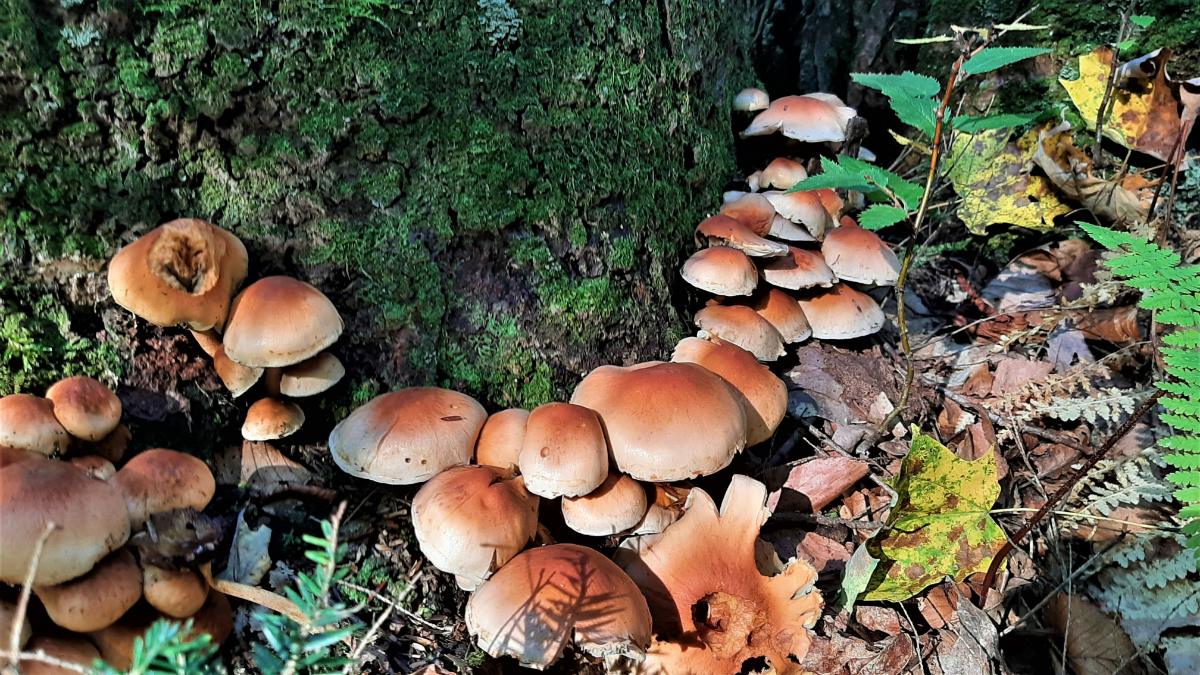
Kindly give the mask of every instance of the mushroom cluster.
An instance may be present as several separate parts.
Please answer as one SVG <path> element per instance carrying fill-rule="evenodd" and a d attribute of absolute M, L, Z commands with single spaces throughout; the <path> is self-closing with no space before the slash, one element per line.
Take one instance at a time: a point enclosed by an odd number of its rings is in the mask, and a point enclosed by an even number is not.
<path fill-rule="evenodd" d="M 741 346 L 762 361 L 774 361 L 786 353 L 785 345 L 809 339 L 838 340 L 867 336 L 881 329 L 885 316 L 876 301 L 859 287 L 890 286 L 897 282 L 901 263 L 885 242 L 843 214 L 844 200 L 830 188 L 788 192 L 809 175 L 804 165 L 792 157 L 780 156 L 747 178 L 748 190 L 727 192 L 719 212 L 701 222 L 695 232 L 696 242 L 703 247 L 682 264 L 681 275 L 688 284 L 717 297 L 696 313 L 694 321 L 701 331 Z M 828 93 L 787 96 L 771 101 L 759 90 L 743 90 L 734 101 L 738 111 L 759 111 L 742 133 L 743 138 L 777 134 L 806 144 L 845 142 L 848 125 L 857 113 Z"/>
<path fill-rule="evenodd" d="M 191 553 L 180 558 L 156 555 L 156 531 L 146 523 L 183 514 L 184 518 L 206 507 L 215 492 L 215 479 L 203 461 L 189 455 L 166 449 L 147 449 L 122 463 L 131 435 L 121 423 L 122 404 L 107 386 L 90 377 L 74 376 L 53 384 L 43 397 L 20 393 L 0 398 L 0 512 L 3 518 L 3 542 L 0 546 L 0 583 L 21 585 L 33 567 L 32 591 L 42 609 L 22 632 L 22 647 L 87 666 L 100 657 L 116 668 L 128 669 L 135 640 L 156 618 L 193 619 L 195 631 L 207 632 L 219 643 L 232 629 L 232 614 L 226 597 L 211 589 L 194 566 L 196 555 L 206 552 L 205 541 L 184 542 Z M 0 601 L 0 624 L 12 624 L 15 608 Z M 38 545 L 51 524 L 55 525 L 37 553 Z"/>
<path fill-rule="evenodd" d="M 202 220 L 186 218 L 166 222 L 120 250 L 110 262 L 107 279 L 115 302 L 142 318 L 158 326 L 187 325 L 203 351 L 211 357 L 217 375 L 235 398 L 243 396 L 261 381 L 266 395 L 248 407 L 241 435 L 249 441 L 267 441 L 287 437 L 301 428 L 305 418 L 303 410 L 291 399 L 319 395 L 340 381 L 346 371 L 337 357 L 326 351 L 340 336 L 344 325 L 336 308 L 322 292 L 307 283 L 285 276 L 267 276 L 236 292 L 248 274 L 248 255 L 242 242 L 230 232 Z"/>

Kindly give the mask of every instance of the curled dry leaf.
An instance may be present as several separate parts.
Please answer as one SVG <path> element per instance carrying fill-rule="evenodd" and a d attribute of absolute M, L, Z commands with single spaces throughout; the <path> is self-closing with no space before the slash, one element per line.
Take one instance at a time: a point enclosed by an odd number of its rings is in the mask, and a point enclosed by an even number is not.
<path fill-rule="evenodd" d="M 1116 182 L 1094 175 L 1090 157 L 1074 145 L 1070 122 L 1064 122 L 1056 127 L 1044 129 L 1039 132 L 1037 148 L 1032 158 L 1061 193 L 1078 202 L 1103 220 L 1120 223 L 1143 222 L 1146 218 L 1154 195 L 1153 184 L 1140 174 L 1133 173 Z"/>

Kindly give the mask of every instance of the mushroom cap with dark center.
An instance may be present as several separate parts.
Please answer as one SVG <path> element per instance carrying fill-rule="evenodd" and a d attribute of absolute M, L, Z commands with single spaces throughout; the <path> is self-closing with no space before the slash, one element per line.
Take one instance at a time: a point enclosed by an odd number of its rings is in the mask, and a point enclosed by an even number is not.
<path fill-rule="evenodd" d="M 47 399 L 30 394 L 18 393 L 0 398 L 0 444 L 16 449 L 45 456 L 65 452 L 70 444 L 70 435 L 54 415 L 52 402 Z"/>
<path fill-rule="evenodd" d="M 152 230 L 117 252 L 108 265 L 108 282 L 115 301 L 136 315 L 156 325 L 167 326 L 186 324 L 195 330 L 219 329 L 225 322 L 233 293 L 245 278 L 248 268 L 248 259 L 245 247 L 237 237 L 225 230 L 198 219 L 185 218 L 171 221 Z"/>
<path fill-rule="evenodd" d="M 791 247 L 788 256 L 770 260 L 765 263 L 761 272 L 764 280 L 775 287 L 797 290 L 815 287 L 830 287 L 838 280 L 832 269 L 828 266 L 820 253 L 797 247 Z"/>
<path fill-rule="evenodd" d="M 600 421 L 595 412 L 582 406 L 565 403 L 548 403 L 534 409 L 528 418 L 519 463 L 526 487 L 532 493 L 548 498 L 563 496 L 575 497 L 590 493 L 604 481 L 608 474 L 608 447 Z"/>
<path fill-rule="evenodd" d="M 142 596 L 141 572 L 132 554 L 126 549 L 120 549 L 100 561 L 89 573 L 77 578 L 54 586 L 38 586 L 34 589 L 51 619 L 58 626 L 76 632 L 88 632 L 102 629 L 114 623 L 130 609 Z"/>
<path fill-rule="evenodd" d="M 73 376 L 58 381 L 47 390 L 46 397 L 52 403 L 55 417 L 71 435 L 86 441 L 99 441 L 113 431 L 121 421 L 122 407 L 120 400 L 107 386 L 92 378 L 84 376 Z"/>
<path fill-rule="evenodd" d="M 480 431 L 488 414 L 471 396 L 440 388 L 415 387 L 380 395 L 354 411 L 332 430 L 328 445 L 334 461 L 342 470 L 357 477 L 388 484 L 410 484 L 423 482 L 449 467 L 469 463 Z"/>
<path fill-rule="evenodd" d="M 13 584 L 23 584 L 36 543 L 50 522 L 59 526 L 46 540 L 33 583 L 38 586 L 59 584 L 84 575 L 108 554 L 125 543 L 130 536 L 130 522 L 121 493 L 108 483 L 91 478 L 87 473 L 69 463 L 42 459 L 32 459 L 0 468 L 0 513 L 3 519 L 3 543 L 0 547 L 0 581 Z"/>
<path fill-rule="evenodd" d="M 633 528 L 642 520 L 648 508 L 646 489 L 634 479 L 624 474 L 612 472 L 600 486 L 586 495 L 575 497 L 562 497 L 561 508 L 565 524 L 574 531 L 584 535 L 601 537 L 613 535 Z"/>
<path fill-rule="evenodd" d="M 844 141 L 847 124 L 858 114 L 833 95 L 816 93 L 799 96 L 786 96 L 771 101 L 768 107 L 751 121 L 750 125 L 741 133 L 743 137 L 766 135 L 778 132 L 788 138 L 811 143 Z"/>
<path fill-rule="evenodd" d="M 319 353 L 334 343 L 342 333 L 343 323 L 338 311 L 322 292 L 305 282 L 287 276 L 271 276 L 256 281 L 241 292 L 234 300 L 223 337 L 225 352 L 229 358 L 245 366 L 258 367 L 282 367 L 298 363 Z"/>
<path fill-rule="evenodd" d="M 843 217 L 840 226 L 828 232 L 821 248 L 824 259 L 839 279 L 866 284 L 883 285 L 895 285 L 899 275 L 900 263 L 896 255 L 878 235 L 857 225 L 851 218 Z"/>
<path fill-rule="evenodd" d="M 109 481 L 124 497 L 130 521 L 139 529 L 151 515 L 186 508 L 202 511 L 211 500 L 215 492 L 215 480 L 209 468 L 202 460 L 187 454 L 167 449 L 156 448 L 143 451 L 132 458 Z"/>
<path fill-rule="evenodd" d="M 813 337 L 824 340 L 835 339 L 849 339 L 861 337 L 877 332 L 884 324 L 884 315 L 878 304 L 868 295 L 852 288 L 846 284 L 836 284 L 831 288 L 814 294 L 810 297 L 800 299 L 799 302 L 812 328 Z"/>
<path fill-rule="evenodd" d="M 290 436 L 300 429 L 306 417 L 300 407 L 293 402 L 274 398 L 264 398 L 253 403 L 247 411 L 241 430 L 242 438 L 251 441 L 268 441 Z"/>
<path fill-rule="evenodd" d="M 524 440 L 526 426 L 530 411 L 519 408 L 511 408 L 493 414 L 487 418 L 480 432 L 475 449 L 475 460 L 477 464 L 496 467 L 504 469 L 519 467 L 519 457 Z"/>
<path fill-rule="evenodd" d="M 737 346 L 753 354 L 759 361 L 774 361 L 786 353 L 782 337 L 777 329 L 750 307 L 743 305 L 732 305 L 710 304 L 697 312 L 694 318 L 695 324 L 706 333 L 716 336 Z"/>
<path fill-rule="evenodd" d="M 754 445 L 770 439 L 781 422 L 787 410 L 787 388 L 783 381 L 744 349 L 723 341 L 687 337 L 676 345 L 672 358 L 676 362 L 694 363 L 703 367 L 721 377 L 737 391 L 745 412 L 747 421 L 747 445 Z"/>
<path fill-rule="evenodd" d="M 751 295 L 757 285 L 758 273 L 754 265 L 742 251 L 724 246 L 715 246 L 703 249 L 692 255 L 682 266 L 681 275 L 687 283 L 701 290 L 721 296 Z"/>
<path fill-rule="evenodd" d="M 740 250 L 748 256 L 767 257 L 786 255 L 788 250 L 787 245 L 762 238 L 741 222 L 730 217 L 718 214 L 705 219 L 696 229 L 694 235 L 698 243 L 726 246 Z"/>

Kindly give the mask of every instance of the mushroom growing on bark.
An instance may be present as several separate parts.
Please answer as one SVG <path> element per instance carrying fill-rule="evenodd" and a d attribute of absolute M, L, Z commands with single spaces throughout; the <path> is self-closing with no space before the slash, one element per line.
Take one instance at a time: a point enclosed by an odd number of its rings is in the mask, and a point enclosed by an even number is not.
<path fill-rule="evenodd" d="M 608 475 L 608 448 L 603 428 L 595 412 L 582 406 L 565 403 L 548 403 L 534 409 L 528 418 L 519 463 L 526 487 L 530 492 L 546 498 L 582 496 L 596 490 Z"/>
<path fill-rule="evenodd" d="M 797 560 L 784 564 L 770 551 L 764 556 L 756 537 L 769 514 L 765 506 L 766 486 L 746 476 L 734 475 L 719 510 L 711 498 L 698 487 L 690 492 L 683 516 L 660 534 L 628 539 L 617 552 L 617 561 L 646 595 L 653 619 L 656 638 L 641 669 L 651 673 L 737 673 L 749 659 L 763 659 L 773 673 L 797 673 L 812 640 L 809 630 L 821 616 L 822 598 L 813 586 L 818 574 L 808 562 Z"/>
<path fill-rule="evenodd" d="M 785 343 L 793 343 L 800 342 L 811 336 L 812 331 L 808 321 L 801 308 L 797 299 L 779 288 L 770 288 L 753 305 L 754 310 L 778 330 Z"/>
<path fill-rule="evenodd" d="M 857 115 L 855 110 L 847 106 L 835 95 L 821 93 L 814 93 L 805 95 L 781 97 L 770 102 L 769 106 L 755 118 L 741 135 L 745 137 L 766 135 L 778 132 L 788 138 L 811 143 L 844 141 L 847 124 Z"/>
<path fill-rule="evenodd" d="M 555 544 L 531 549 L 515 557 L 475 591 L 467 603 L 466 622 L 468 630 L 482 649 L 492 656 L 512 655 L 524 666 L 543 669 L 556 661 L 570 641 L 587 654 L 609 657 L 625 656 L 640 662 L 650 641 L 650 617 L 645 599 L 631 580 L 617 565 L 593 549 L 571 544 Z"/>
<path fill-rule="evenodd" d="M 314 356 L 336 342 L 343 329 L 343 323 L 337 310 L 323 293 L 307 283 L 286 276 L 271 276 L 256 281 L 241 292 L 234 300 L 223 338 L 224 354 L 234 361 L 248 367 L 282 367 L 292 365 Z"/>
<path fill-rule="evenodd" d="M 752 294 L 757 284 L 758 276 L 757 270 L 746 254 L 737 249 L 725 246 L 715 246 L 703 249 L 692 255 L 682 266 L 681 275 L 687 283 L 701 290 L 721 296 L 735 296 Z"/>

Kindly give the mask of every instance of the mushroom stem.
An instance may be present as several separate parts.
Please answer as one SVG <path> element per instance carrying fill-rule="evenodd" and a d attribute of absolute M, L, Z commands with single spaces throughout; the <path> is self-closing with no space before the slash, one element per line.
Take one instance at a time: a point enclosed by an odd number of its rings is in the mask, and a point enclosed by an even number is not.
<path fill-rule="evenodd" d="M 276 593 L 259 587 L 223 579 L 214 578 L 211 573 L 211 564 L 207 563 L 199 567 L 202 575 L 211 588 L 226 595 L 250 602 L 266 608 L 290 618 L 303 626 L 309 626 L 310 620 L 297 605 L 290 600 Z"/>

